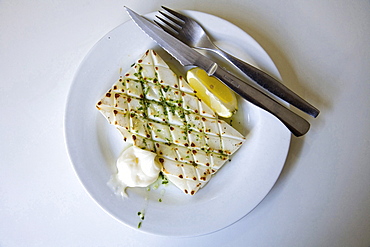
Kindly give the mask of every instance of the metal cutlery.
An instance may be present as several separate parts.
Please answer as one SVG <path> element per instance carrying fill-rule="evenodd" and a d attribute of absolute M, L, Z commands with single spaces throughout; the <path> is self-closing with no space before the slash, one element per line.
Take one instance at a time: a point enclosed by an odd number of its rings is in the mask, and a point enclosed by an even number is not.
<path fill-rule="evenodd" d="M 176 59 L 184 66 L 196 66 L 205 70 L 208 74 L 208 75 L 216 77 L 245 99 L 259 107 L 269 112 L 279 119 L 295 136 L 302 136 L 310 129 L 310 124 L 304 119 L 262 92 L 251 86 L 219 66 L 211 60 L 169 34 L 152 22 L 126 7 L 126 10 L 133 21 L 150 37 L 160 46 Z"/>
<path fill-rule="evenodd" d="M 242 60 L 237 58 L 222 50 L 213 43 L 204 30 L 201 25 L 191 18 L 164 6 L 161 7 L 166 11 L 159 11 L 163 17 L 159 16 L 156 16 L 160 21 L 153 20 L 164 30 L 191 47 L 201 49 L 212 51 L 220 55 L 233 64 L 255 82 L 270 92 L 306 113 L 314 117 L 318 117 L 319 110 L 307 102 L 277 80 L 265 72 Z"/>

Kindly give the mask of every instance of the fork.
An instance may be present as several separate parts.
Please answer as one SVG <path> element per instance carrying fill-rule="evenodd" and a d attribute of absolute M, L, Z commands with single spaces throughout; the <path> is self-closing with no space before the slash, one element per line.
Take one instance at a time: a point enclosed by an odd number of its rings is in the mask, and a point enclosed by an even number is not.
<path fill-rule="evenodd" d="M 270 92 L 306 113 L 314 117 L 318 117 L 319 110 L 307 102 L 277 80 L 265 72 L 246 62 L 224 51 L 215 45 L 200 24 L 191 18 L 186 16 L 167 7 L 163 6 L 161 7 L 166 11 L 158 11 L 163 17 L 156 15 L 160 22 L 155 20 L 153 21 L 164 30 L 172 35 L 184 43 L 193 48 L 208 50 L 216 53 L 224 58 L 233 64 L 255 82 Z"/>

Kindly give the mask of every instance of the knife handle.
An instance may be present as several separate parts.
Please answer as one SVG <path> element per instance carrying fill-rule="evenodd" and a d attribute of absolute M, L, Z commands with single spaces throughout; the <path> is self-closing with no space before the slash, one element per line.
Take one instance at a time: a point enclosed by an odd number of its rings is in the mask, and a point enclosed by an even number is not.
<path fill-rule="evenodd" d="M 211 49 L 236 66 L 238 68 L 245 74 L 255 82 L 262 87 L 275 95 L 299 109 L 304 112 L 314 117 L 317 117 L 320 111 L 309 103 L 296 94 L 283 84 L 265 72 L 244 61 L 241 60 L 216 47 L 218 49 Z"/>
<path fill-rule="evenodd" d="M 213 70 L 214 72 L 209 74 L 217 78 L 246 100 L 263 109 L 270 113 L 279 119 L 294 135 L 298 137 L 303 135 L 309 131 L 310 125 L 307 121 L 264 93 L 253 87 L 248 84 L 242 80 L 233 75 L 221 67 L 217 66 L 217 68 Z"/>

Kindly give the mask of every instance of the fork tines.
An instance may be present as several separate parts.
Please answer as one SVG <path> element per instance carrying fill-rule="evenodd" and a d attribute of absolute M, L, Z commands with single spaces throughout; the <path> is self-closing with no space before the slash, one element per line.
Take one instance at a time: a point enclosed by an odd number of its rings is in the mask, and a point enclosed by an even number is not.
<path fill-rule="evenodd" d="M 166 18 L 156 15 L 156 16 L 161 22 L 154 20 L 154 22 L 167 32 L 173 33 L 174 31 L 178 33 L 184 23 L 185 16 L 175 11 L 164 6 L 161 7 L 166 11 L 159 11 L 160 14 Z"/>
<path fill-rule="evenodd" d="M 163 6 L 161 6 L 163 9 L 170 13 L 174 16 L 180 19 L 181 20 L 185 21 L 188 17 L 187 17 L 184 15 L 180 14 L 180 13 L 173 10 L 167 7 Z"/>

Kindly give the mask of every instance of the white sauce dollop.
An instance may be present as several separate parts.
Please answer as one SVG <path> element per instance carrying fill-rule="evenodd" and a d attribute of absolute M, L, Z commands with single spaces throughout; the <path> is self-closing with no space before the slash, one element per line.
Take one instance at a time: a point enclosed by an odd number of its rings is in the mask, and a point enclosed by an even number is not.
<path fill-rule="evenodd" d="M 127 149 L 118 157 L 116 165 L 118 171 L 116 176 L 117 180 L 128 187 L 144 187 L 148 186 L 156 181 L 159 175 L 161 169 L 161 165 L 156 159 L 156 154 L 152 152 L 144 150 L 134 146 L 132 146 Z"/>

